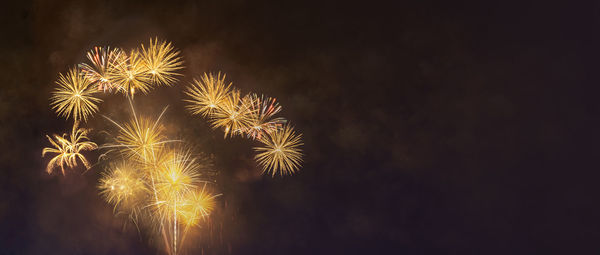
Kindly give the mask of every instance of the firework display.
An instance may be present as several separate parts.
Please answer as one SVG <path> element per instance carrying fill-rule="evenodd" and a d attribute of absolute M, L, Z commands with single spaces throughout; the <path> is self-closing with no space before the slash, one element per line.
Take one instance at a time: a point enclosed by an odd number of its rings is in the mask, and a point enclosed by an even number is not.
<path fill-rule="evenodd" d="M 53 147 L 43 148 L 42 156 L 53 155 L 47 165 L 46 171 L 50 174 L 59 166 L 63 175 L 66 169 L 76 168 L 79 161 L 87 169 L 102 168 L 98 187 L 101 197 L 112 206 L 116 215 L 126 215 L 139 228 L 148 229 L 161 239 L 167 254 L 180 253 L 188 232 L 195 228 L 202 227 L 218 204 L 218 194 L 212 162 L 191 149 L 185 138 L 177 140 L 169 138 L 166 134 L 166 127 L 161 121 L 167 110 L 166 106 L 157 117 L 137 113 L 133 103 L 135 93 L 147 94 L 157 86 L 172 86 L 177 82 L 184 65 L 179 51 L 168 42 L 150 39 L 149 45 L 127 51 L 118 48 L 95 47 L 87 53 L 88 63 L 82 63 L 59 76 L 56 89 L 52 93 L 50 104 L 57 115 L 73 121 L 72 134 L 46 136 Z M 278 116 L 282 109 L 275 98 L 252 93 L 242 96 L 240 91 L 226 81 L 226 74 L 205 73 L 189 85 L 184 91 L 187 110 L 193 115 L 200 115 L 215 129 L 222 129 L 225 137 L 239 136 L 248 138 L 259 144 L 254 148 L 257 165 L 263 172 L 272 175 L 292 175 L 300 169 L 302 162 L 302 135 L 296 133 L 283 117 Z M 81 121 L 85 123 L 99 111 L 98 105 L 102 102 L 101 96 L 110 96 L 112 91 L 124 94 L 131 113 L 128 120 L 122 121 L 103 115 L 104 119 L 112 124 L 113 129 L 102 133 L 107 134 L 110 141 L 99 146 L 88 138 L 91 129 L 79 128 Z M 99 149 L 100 156 L 97 163 L 92 164 L 82 153 Z"/>

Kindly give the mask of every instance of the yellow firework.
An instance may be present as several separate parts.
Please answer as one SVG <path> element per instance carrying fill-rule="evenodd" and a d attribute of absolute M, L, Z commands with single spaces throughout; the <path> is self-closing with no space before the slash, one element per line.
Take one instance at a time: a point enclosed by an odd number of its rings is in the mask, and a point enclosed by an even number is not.
<path fill-rule="evenodd" d="M 70 168 L 73 168 L 77 166 L 77 160 L 79 159 L 88 170 L 90 165 L 86 158 L 81 153 L 82 151 L 93 150 L 97 148 L 97 145 L 89 140 L 87 136 L 87 130 L 78 128 L 78 124 L 77 121 L 74 125 L 71 133 L 69 139 L 65 138 L 66 134 L 61 136 L 54 134 L 54 140 L 48 136 L 47 137 L 53 147 L 44 148 L 42 152 L 42 158 L 48 153 L 56 154 L 48 164 L 46 169 L 49 174 L 52 173 L 55 167 L 60 166 L 63 175 L 65 174 L 64 169 L 65 165 Z"/>
<path fill-rule="evenodd" d="M 141 55 L 137 50 L 132 50 L 128 57 L 124 60 L 115 62 L 113 66 L 110 70 L 109 76 L 111 81 L 118 90 L 125 94 L 133 96 L 137 90 L 145 94 L 151 89 L 151 78 L 145 65 Z"/>
<path fill-rule="evenodd" d="M 129 162 L 125 161 L 118 164 L 110 166 L 100 180 L 99 186 L 100 193 L 108 203 L 114 205 L 115 211 L 119 205 L 125 210 L 136 210 L 140 203 L 148 193 L 146 186 L 142 178 L 143 176 L 138 166 Z"/>
<path fill-rule="evenodd" d="M 250 116 L 251 122 L 250 127 L 243 131 L 252 139 L 260 139 L 264 135 L 274 132 L 280 129 L 286 121 L 284 118 L 273 116 L 281 111 L 281 106 L 277 103 L 275 98 L 273 98 L 253 94 L 245 96 L 249 98 L 244 101 L 249 102 L 251 114 Z"/>
<path fill-rule="evenodd" d="M 302 162 L 302 151 L 299 147 L 304 144 L 302 143 L 301 134 L 296 135 L 294 131 L 290 126 L 287 126 L 282 129 L 264 136 L 260 139 L 262 146 L 253 148 L 258 153 L 255 158 L 259 165 L 263 168 L 263 172 L 270 172 L 273 177 L 275 174 L 286 175 L 294 174 L 300 167 Z"/>
<path fill-rule="evenodd" d="M 84 63 L 79 65 L 84 75 L 93 83 L 97 85 L 98 90 L 104 91 L 113 89 L 114 85 L 111 81 L 110 73 L 113 72 L 111 68 L 122 63 L 118 63 L 125 60 L 125 53 L 121 50 L 117 48 L 113 49 L 109 47 L 104 48 L 102 47 L 95 47 L 87 53 L 87 57 L 91 64 Z"/>
<path fill-rule="evenodd" d="M 240 91 L 234 90 L 229 94 L 217 109 L 211 116 L 212 125 L 215 129 L 220 127 L 224 128 L 224 136 L 237 134 L 241 134 L 250 127 L 251 127 L 253 111 L 250 106 L 251 104 L 248 97 L 240 98 Z"/>
<path fill-rule="evenodd" d="M 60 74 L 59 79 L 57 82 L 58 86 L 52 94 L 51 101 L 51 105 L 58 115 L 68 118 L 72 116 L 75 121 L 83 120 L 87 121 L 88 116 L 94 114 L 98 109 L 97 103 L 101 102 L 102 100 L 93 96 L 94 92 L 90 80 L 80 73 L 77 68 L 73 68 L 65 75 Z"/>
<path fill-rule="evenodd" d="M 178 151 L 172 150 L 170 159 L 159 165 L 155 169 L 153 173 L 153 191 L 155 196 L 154 209 L 156 217 L 165 220 L 176 220 L 181 211 L 184 200 L 188 193 L 196 189 L 199 181 L 199 171 L 200 167 L 189 152 Z"/>
<path fill-rule="evenodd" d="M 155 121 L 144 117 L 138 117 L 136 114 L 131 101 L 130 102 L 133 117 L 128 123 L 120 124 L 107 117 L 105 117 L 119 128 L 119 132 L 115 139 L 115 144 L 109 144 L 102 147 L 107 148 L 117 148 L 121 153 L 129 158 L 133 158 L 143 163 L 156 161 L 156 156 L 165 143 L 172 142 L 172 140 L 167 140 L 162 132 L 163 128 L 160 124 L 160 120 L 166 110 L 166 107 Z"/>
<path fill-rule="evenodd" d="M 78 122 L 76 122 L 73 127 L 72 131 L 70 135 L 70 140 L 71 152 L 76 155 L 72 157 L 79 157 L 84 164 L 89 168 L 89 165 L 87 161 L 80 153 L 81 151 L 85 151 L 97 149 L 97 145 L 93 142 L 91 142 L 87 136 L 89 130 L 80 128 L 78 128 Z"/>
<path fill-rule="evenodd" d="M 210 214 L 216 206 L 216 202 L 215 198 L 221 194 L 215 195 L 209 193 L 206 189 L 206 184 L 201 188 L 203 189 L 188 193 L 184 200 L 179 213 L 181 217 L 182 221 L 185 225 L 190 226 L 198 225 L 202 219 L 204 219 L 210 215 Z"/>
<path fill-rule="evenodd" d="M 231 92 L 231 83 L 227 84 L 225 81 L 226 75 L 221 76 L 219 72 L 216 77 L 212 73 L 208 74 L 204 73 L 200 80 L 194 79 L 194 82 L 189 86 L 185 92 L 190 98 L 183 101 L 191 103 L 185 107 L 193 114 L 199 114 L 205 117 L 210 116 L 217 108 L 221 107 L 223 103 L 227 98 Z"/>
<path fill-rule="evenodd" d="M 179 51 L 174 50 L 174 48 L 171 44 L 164 41 L 158 41 L 158 39 L 154 40 L 150 39 L 149 45 L 146 49 L 142 43 L 142 48 L 141 53 L 144 65 L 148 72 L 153 83 L 159 85 L 165 85 L 169 86 L 177 80 L 176 76 L 182 75 L 175 71 L 177 71 L 183 68 L 182 64 L 182 60 L 179 55 Z"/>
<path fill-rule="evenodd" d="M 200 167 L 195 158 L 193 158 L 189 152 L 172 150 L 170 159 L 157 166 L 155 188 L 160 197 L 167 198 L 164 200 L 169 200 L 180 199 L 188 192 L 196 187 L 198 180 Z"/>

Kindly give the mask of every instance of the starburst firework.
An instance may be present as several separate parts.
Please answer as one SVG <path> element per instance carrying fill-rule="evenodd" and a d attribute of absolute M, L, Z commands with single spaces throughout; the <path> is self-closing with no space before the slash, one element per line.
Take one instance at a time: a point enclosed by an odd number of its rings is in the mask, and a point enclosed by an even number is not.
<path fill-rule="evenodd" d="M 253 139 L 260 139 L 264 135 L 274 132 L 280 129 L 286 121 L 283 117 L 273 117 L 281 111 L 281 106 L 277 103 L 275 98 L 261 96 L 259 97 L 256 93 L 245 96 L 249 98 L 244 101 L 249 102 L 251 115 L 250 116 L 250 126 L 244 131 L 247 135 L 249 137 Z"/>
<path fill-rule="evenodd" d="M 109 47 L 95 47 L 87 53 L 87 57 L 91 64 L 85 63 L 80 64 L 79 66 L 82 72 L 91 82 L 96 84 L 98 90 L 104 91 L 113 89 L 114 85 L 111 81 L 111 72 L 115 72 L 111 69 L 122 64 L 119 62 L 126 61 L 125 53 L 121 49 L 117 48 L 112 49 Z"/>
<path fill-rule="evenodd" d="M 194 79 L 194 82 L 187 89 L 184 93 L 191 98 L 183 100 L 189 103 L 191 103 L 185 107 L 193 114 L 198 114 L 207 117 L 209 116 L 221 107 L 231 92 L 231 83 L 227 84 L 225 81 L 226 75 L 221 76 L 220 72 L 215 77 L 212 73 L 208 74 L 204 73 L 200 80 Z"/>
<path fill-rule="evenodd" d="M 185 151 L 181 151 L 171 150 L 169 159 L 157 166 L 154 178 L 154 190 L 157 195 L 157 199 L 155 207 L 159 213 L 160 217 L 165 217 L 168 219 L 177 215 L 172 213 L 178 213 L 178 207 L 182 205 L 185 197 L 188 193 L 196 189 L 199 181 L 199 171 L 200 167 L 190 153 Z"/>
<path fill-rule="evenodd" d="M 77 166 L 77 160 L 79 159 L 88 170 L 91 166 L 87 160 L 81 153 L 83 151 L 93 150 L 97 148 L 97 145 L 89 140 L 87 136 L 88 130 L 84 129 L 78 128 L 78 122 L 76 122 L 69 137 L 69 139 L 65 138 L 66 134 L 61 136 L 54 134 L 54 140 L 48 136 L 46 136 L 53 147 L 44 148 L 42 152 L 42 158 L 48 153 L 56 153 L 57 155 L 51 159 L 47 166 L 46 170 L 50 175 L 55 167 L 60 166 L 63 175 L 65 174 L 64 169 L 65 164 L 68 168 L 73 168 Z"/>
<path fill-rule="evenodd" d="M 259 165 L 263 168 L 263 172 L 270 172 L 273 177 L 275 174 L 288 175 L 292 174 L 298 170 L 302 162 L 302 150 L 299 148 L 302 144 L 301 134 L 296 134 L 291 126 L 287 125 L 282 129 L 264 136 L 260 140 L 262 146 L 253 148 L 258 153 L 255 158 Z"/>
<path fill-rule="evenodd" d="M 251 126 L 253 111 L 250 106 L 249 97 L 240 98 L 240 91 L 234 90 L 229 94 L 215 112 L 211 116 L 212 125 L 215 129 L 220 127 L 224 128 L 224 136 L 227 137 L 228 135 L 232 136 L 236 134 L 241 134 Z"/>
<path fill-rule="evenodd" d="M 183 222 L 188 226 L 193 226 L 199 224 L 200 220 L 204 219 L 209 216 L 213 209 L 215 208 L 216 204 L 215 198 L 221 194 L 212 194 L 206 190 L 206 183 L 201 190 L 196 191 L 188 193 L 184 200 L 179 213 L 182 218 Z"/>
<path fill-rule="evenodd" d="M 98 109 L 97 103 L 101 102 L 101 99 L 94 97 L 94 90 L 92 89 L 90 80 L 85 77 L 77 68 L 73 68 L 65 75 L 60 74 L 58 81 L 56 82 L 59 86 L 52 94 L 51 101 L 51 105 L 58 115 L 68 118 L 72 117 L 76 122 L 82 119 L 86 121 L 89 116 L 95 113 Z"/>
<path fill-rule="evenodd" d="M 140 53 L 138 50 L 132 50 L 129 55 L 125 60 L 115 62 L 110 69 L 109 77 L 117 90 L 125 94 L 132 96 L 138 91 L 140 91 L 145 94 L 151 89 L 151 77 Z"/>
<path fill-rule="evenodd" d="M 130 102 L 132 117 L 128 123 L 120 124 L 107 117 L 106 118 L 119 128 L 119 132 L 115 139 L 115 143 L 102 146 L 105 148 L 117 148 L 123 156 L 124 154 L 129 158 L 133 158 L 141 162 L 154 162 L 157 158 L 156 156 L 160 150 L 166 143 L 172 142 L 175 140 L 167 140 L 162 131 L 163 128 L 160 124 L 160 120 L 167 108 L 163 109 L 163 110 L 156 120 L 152 120 L 146 117 L 140 117 L 136 115 L 132 102 Z"/>
<path fill-rule="evenodd" d="M 177 71 L 183 69 L 182 60 L 179 55 L 179 51 L 174 50 L 174 48 L 171 44 L 164 41 L 160 41 L 156 38 L 153 42 L 151 38 L 147 48 L 141 45 L 141 55 L 145 68 L 148 72 L 153 83 L 159 85 L 165 85 L 169 86 L 177 80 L 176 76 L 182 75 L 176 72 Z"/>
<path fill-rule="evenodd" d="M 125 210 L 139 210 L 140 203 L 147 192 L 146 185 L 143 180 L 143 175 L 139 165 L 127 161 L 123 161 L 119 163 L 111 165 L 103 175 L 99 182 L 98 188 L 102 191 L 100 193 L 109 204 L 114 204 L 115 211 L 119 206 Z"/>

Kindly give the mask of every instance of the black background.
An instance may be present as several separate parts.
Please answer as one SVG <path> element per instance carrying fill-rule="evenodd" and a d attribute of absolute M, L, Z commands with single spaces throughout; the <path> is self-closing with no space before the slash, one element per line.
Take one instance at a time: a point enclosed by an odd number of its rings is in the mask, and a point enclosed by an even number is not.
<path fill-rule="evenodd" d="M 598 65 L 599 5 L 543 2 L 489 3 L 446 1 L 349 2 L 175 1 L 95 1 L 17 1 L 2 3 L 0 51 L 0 254 L 157 254 L 156 242 L 125 223 L 97 194 L 96 181 L 101 170 L 97 167 L 82 175 L 82 169 L 48 175 L 44 170 L 49 159 L 40 157 L 42 148 L 49 145 L 43 135 L 68 131 L 71 123 L 54 115 L 48 101 L 57 76 L 82 60 L 90 47 L 108 45 L 130 49 L 154 36 L 171 41 L 182 52 L 186 68 L 179 84 L 154 90 L 147 96 L 136 96 L 136 109 L 151 116 L 170 104 L 165 121 L 171 135 L 186 138 L 200 150 L 214 155 L 223 197 L 213 220 L 212 237 L 204 232 L 188 241 L 190 254 L 209 254 L 532 254 L 598 252 L 598 191 L 594 187 L 598 181 Z M 181 103 L 181 88 L 203 72 L 226 71 L 228 79 L 245 93 L 252 91 L 277 97 L 284 108 L 283 113 L 304 136 L 305 165 L 295 176 L 277 177 L 260 176 L 252 160 L 251 142 L 239 138 L 223 140 L 221 130 L 211 130 L 205 120 L 187 115 Z M 105 96 L 101 112 L 118 119 L 129 112 L 122 96 Z M 101 129 L 111 127 L 97 114 L 88 125 Z"/>

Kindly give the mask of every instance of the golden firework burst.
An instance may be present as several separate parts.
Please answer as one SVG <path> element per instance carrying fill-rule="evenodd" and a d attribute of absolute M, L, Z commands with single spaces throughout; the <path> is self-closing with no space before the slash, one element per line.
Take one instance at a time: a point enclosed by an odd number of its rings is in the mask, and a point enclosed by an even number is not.
<path fill-rule="evenodd" d="M 117 164 L 114 164 L 109 167 L 103 175 L 99 182 L 98 188 L 100 189 L 100 193 L 109 204 L 114 204 L 115 211 L 119 206 L 126 210 L 130 210 L 139 208 L 140 202 L 144 200 L 144 197 L 148 191 L 143 179 L 143 172 L 141 171 L 139 166 L 128 161 L 124 161 Z"/>
<path fill-rule="evenodd" d="M 95 47 L 87 53 L 87 57 L 91 64 L 83 63 L 79 65 L 83 74 L 93 83 L 97 85 L 98 90 L 104 91 L 108 90 L 111 91 L 114 86 L 111 80 L 110 73 L 113 72 L 112 67 L 122 64 L 118 62 L 126 60 L 125 53 L 121 49 L 117 48 L 112 49 L 109 47 Z"/>
<path fill-rule="evenodd" d="M 183 100 L 190 103 L 190 104 L 185 107 L 193 114 L 198 114 L 207 117 L 209 116 L 219 108 L 227 98 L 231 92 L 231 83 L 227 84 L 225 81 L 226 75 L 221 76 L 221 72 L 214 76 L 211 72 L 210 74 L 204 73 L 200 80 L 194 79 L 194 82 L 186 89 L 185 94 L 191 98 Z"/>
<path fill-rule="evenodd" d="M 140 53 L 138 50 L 132 50 L 127 58 L 122 61 L 115 62 L 110 70 L 109 77 L 117 90 L 127 95 L 133 96 L 138 90 L 145 94 L 151 89 L 151 77 Z"/>
<path fill-rule="evenodd" d="M 69 137 L 69 139 L 65 138 L 66 134 L 61 136 L 54 134 L 54 141 L 50 136 L 46 136 L 53 147 L 44 148 L 42 152 L 42 158 L 48 153 L 56 153 L 57 155 L 51 159 L 47 166 L 46 171 L 50 174 L 52 173 L 54 168 L 60 166 L 63 175 L 65 174 L 64 169 L 65 165 L 70 168 L 73 168 L 77 166 L 77 160 L 79 159 L 88 170 L 90 165 L 86 158 L 80 152 L 97 149 L 97 145 L 89 140 L 87 136 L 88 130 L 80 128 L 78 128 L 78 122 L 76 122 Z"/>
<path fill-rule="evenodd" d="M 260 139 L 263 135 L 271 133 L 276 131 L 283 127 L 286 122 L 286 119 L 279 117 L 273 117 L 281 111 L 281 106 L 277 103 L 275 98 L 267 97 L 262 95 L 259 97 L 256 93 L 245 96 L 249 98 L 244 101 L 249 102 L 251 115 L 250 116 L 250 126 L 244 131 L 250 139 Z"/>
<path fill-rule="evenodd" d="M 251 103 L 248 97 L 240 98 L 240 91 L 235 90 L 230 93 L 211 116 L 212 125 L 215 129 L 220 127 L 224 128 L 224 136 L 227 137 L 228 135 L 232 136 L 236 134 L 241 134 L 251 126 L 252 122 L 253 109 L 250 108 Z"/>
<path fill-rule="evenodd" d="M 115 139 L 115 143 L 104 145 L 103 148 L 117 148 L 122 155 L 126 155 L 127 158 L 132 158 L 140 162 L 155 162 L 157 159 L 157 155 L 165 144 L 170 142 L 174 142 L 174 140 L 167 140 L 163 133 L 163 127 L 160 123 L 160 121 L 167 108 L 164 108 L 163 110 L 156 120 L 145 117 L 138 117 L 135 112 L 132 102 L 130 100 L 130 104 L 133 118 L 130 121 L 124 124 L 120 124 L 107 117 L 104 117 L 118 127 L 119 132 Z"/>
<path fill-rule="evenodd" d="M 302 150 L 299 148 L 303 143 L 301 138 L 302 134 L 296 134 L 291 126 L 287 125 L 282 129 L 264 136 L 259 140 L 262 144 L 262 146 L 253 148 L 258 154 L 254 157 L 258 163 L 263 169 L 263 173 L 268 172 L 273 176 L 276 174 L 285 175 L 290 175 L 296 172 L 300 168 L 302 161 Z"/>
<path fill-rule="evenodd" d="M 86 78 L 86 76 L 79 72 L 78 68 L 73 68 L 65 75 L 60 74 L 59 78 L 57 82 L 58 86 L 52 94 L 51 101 L 51 105 L 58 115 L 68 118 L 72 117 L 76 122 L 80 120 L 87 121 L 88 117 L 97 112 L 98 108 L 97 103 L 101 102 L 102 100 L 93 96 L 95 92 L 91 85 L 90 80 Z"/>
<path fill-rule="evenodd" d="M 170 42 L 160 41 L 156 38 L 155 38 L 154 42 L 151 38 L 147 49 L 142 43 L 141 48 L 141 54 L 144 65 L 150 76 L 151 81 L 155 84 L 160 85 L 165 85 L 169 86 L 178 80 L 176 76 L 182 75 L 176 71 L 183 69 L 182 60 L 179 51 L 175 50 Z"/>
<path fill-rule="evenodd" d="M 188 193 L 184 200 L 179 213 L 181 217 L 183 223 L 187 226 L 194 226 L 199 224 L 201 219 L 206 219 L 214 209 L 216 206 L 216 202 L 215 198 L 221 195 L 220 194 L 214 195 L 207 191 L 206 184 L 201 188 L 203 189 Z"/>

